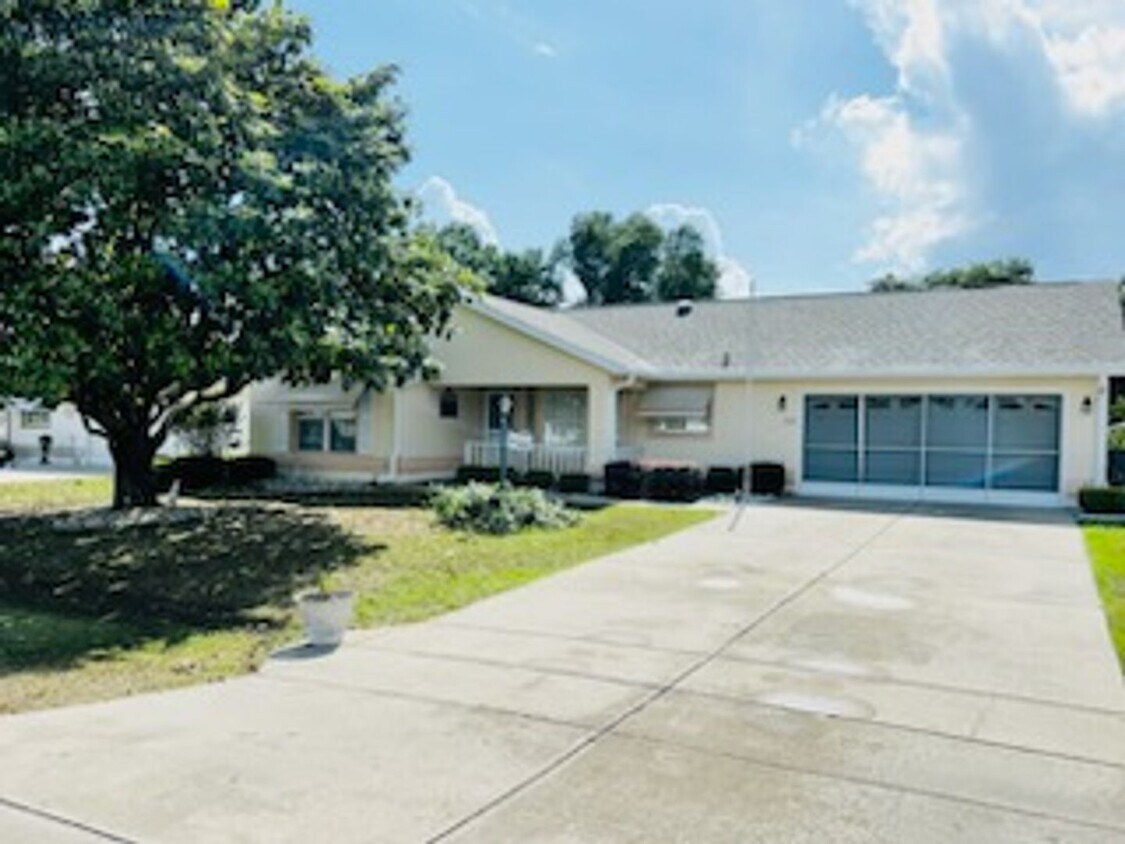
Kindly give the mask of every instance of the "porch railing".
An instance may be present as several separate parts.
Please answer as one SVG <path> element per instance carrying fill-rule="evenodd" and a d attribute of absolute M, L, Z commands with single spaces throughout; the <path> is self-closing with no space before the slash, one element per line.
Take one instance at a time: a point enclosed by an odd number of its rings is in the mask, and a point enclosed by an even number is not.
<path fill-rule="evenodd" d="M 581 473 L 586 471 L 586 448 L 578 446 L 553 446 L 537 444 L 510 443 L 508 449 L 508 464 L 512 470 L 525 473 L 529 471 L 547 471 L 556 474 Z M 464 461 L 466 465 L 491 467 L 500 465 L 500 446 L 497 442 L 473 440 L 464 443 Z"/>

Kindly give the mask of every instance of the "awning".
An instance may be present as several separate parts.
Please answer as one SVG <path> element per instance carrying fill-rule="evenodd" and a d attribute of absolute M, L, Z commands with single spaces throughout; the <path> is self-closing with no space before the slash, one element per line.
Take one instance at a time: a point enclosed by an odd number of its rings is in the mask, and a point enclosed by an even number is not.
<path fill-rule="evenodd" d="M 709 386 L 654 386 L 645 391 L 642 395 L 638 411 L 639 415 L 646 417 L 703 418 L 709 417 L 713 394 L 713 388 Z"/>

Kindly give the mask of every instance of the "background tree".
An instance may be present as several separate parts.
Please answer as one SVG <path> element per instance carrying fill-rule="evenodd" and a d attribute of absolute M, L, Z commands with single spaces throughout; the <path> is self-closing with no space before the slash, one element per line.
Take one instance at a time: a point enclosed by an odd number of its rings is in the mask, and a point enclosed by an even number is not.
<path fill-rule="evenodd" d="M 562 286 L 551 262 L 545 258 L 541 250 L 532 249 L 517 253 L 507 252 L 491 244 L 485 244 L 472 227 L 462 223 L 453 223 L 436 231 L 437 242 L 448 255 L 461 266 L 473 273 L 488 291 L 500 296 L 535 306 L 550 307 L 559 304 L 562 299 Z"/>
<path fill-rule="evenodd" d="M 197 405 L 178 415 L 170 426 L 170 433 L 183 441 L 194 456 L 221 456 L 223 451 L 236 445 L 236 439 L 239 427 L 239 410 L 236 404 L 226 402 L 211 402 Z"/>
<path fill-rule="evenodd" d="M 569 234 L 555 248 L 555 260 L 573 272 L 585 289 L 588 305 L 666 301 L 684 298 L 713 298 L 717 292 L 718 268 L 706 253 L 702 236 L 691 226 L 681 226 L 667 234 L 647 216 L 636 213 L 619 222 L 603 211 L 575 216 Z"/>
<path fill-rule="evenodd" d="M 673 301 L 682 299 L 705 300 L 716 298 L 719 273 L 717 265 L 707 257 L 703 237 L 695 227 L 684 225 L 674 229 L 666 235 L 662 246 L 660 267 L 657 276 L 657 297 L 663 301 Z"/>
<path fill-rule="evenodd" d="M 964 267 L 935 271 L 916 279 L 905 279 L 890 273 L 870 283 L 873 292 L 891 292 L 942 289 L 946 288 L 977 289 L 1033 283 L 1035 272 L 1032 262 L 1021 258 L 969 264 Z"/>
<path fill-rule="evenodd" d="M 0 4 L 0 282 L 0 393 L 75 403 L 90 429 L 106 438 L 115 463 L 115 507 L 155 504 L 152 459 L 177 417 L 194 406 L 223 399 L 262 377 L 281 376 L 297 384 L 340 378 L 378 388 L 428 369 L 427 336 L 442 330 L 458 297 L 455 267 L 430 238 L 410 236 L 408 210 L 389 182 L 406 158 L 401 109 L 387 97 L 394 71 L 385 68 L 343 83 L 332 80 L 309 55 L 310 30 L 304 20 L 258 0 L 12 0 Z"/>

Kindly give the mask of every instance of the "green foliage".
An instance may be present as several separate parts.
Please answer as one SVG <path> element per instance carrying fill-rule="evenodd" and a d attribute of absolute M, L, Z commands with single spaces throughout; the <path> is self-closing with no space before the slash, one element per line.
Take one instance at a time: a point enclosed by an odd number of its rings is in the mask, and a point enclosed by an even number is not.
<path fill-rule="evenodd" d="M 963 289 L 980 289 L 1002 286 L 1034 283 L 1034 266 L 1030 261 L 1020 258 L 971 264 L 963 267 L 931 272 L 919 278 L 910 279 L 888 274 L 872 282 L 871 287 L 872 292 L 904 292 L 952 288 Z"/>
<path fill-rule="evenodd" d="M 453 223 L 435 232 L 436 242 L 451 259 L 474 275 L 488 292 L 513 300 L 540 307 L 556 306 L 562 299 L 562 286 L 551 262 L 546 259 L 541 250 L 532 249 L 517 253 L 504 251 L 492 244 L 485 244 L 472 227 L 462 223 Z"/>
<path fill-rule="evenodd" d="M 521 488 L 471 483 L 465 486 L 452 486 L 439 491 L 434 497 L 432 506 L 440 523 L 451 529 L 498 535 L 514 533 L 527 528 L 559 528 L 571 526 L 577 522 L 578 515 L 536 488 Z"/>
<path fill-rule="evenodd" d="M 702 236 L 691 226 L 681 226 L 667 234 L 644 214 L 633 214 L 619 222 L 606 212 L 594 212 L 575 216 L 569 234 L 555 247 L 555 260 L 572 271 L 583 285 L 590 305 L 715 298 L 719 268 L 706 253 Z"/>
<path fill-rule="evenodd" d="M 1084 512 L 1099 514 L 1120 514 L 1125 513 L 1125 488 L 1119 487 L 1084 487 L 1079 491 L 1078 498 L 1079 505 Z"/>
<path fill-rule="evenodd" d="M 226 449 L 233 446 L 238 429 L 239 411 L 235 404 L 224 402 L 216 402 L 197 405 L 188 409 L 173 419 L 169 429 L 171 433 L 181 438 L 187 445 L 193 455 L 202 456 L 218 456 Z"/>
<path fill-rule="evenodd" d="M 388 94 L 396 73 L 387 67 L 342 83 L 332 80 L 309 55 L 310 27 L 278 3 L 86 0 L 13 0 L 0 6 L 0 279 L 0 393 L 75 403 L 92 428 L 106 436 L 117 465 L 117 505 L 152 504 L 151 459 L 177 414 L 192 405 L 229 396 L 250 382 L 277 375 L 296 383 L 327 381 L 332 375 L 380 388 L 431 368 L 426 338 L 442 331 L 458 297 L 457 269 L 431 237 L 411 235 L 407 207 L 390 180 L 406 160 L 402 108 Z"/>

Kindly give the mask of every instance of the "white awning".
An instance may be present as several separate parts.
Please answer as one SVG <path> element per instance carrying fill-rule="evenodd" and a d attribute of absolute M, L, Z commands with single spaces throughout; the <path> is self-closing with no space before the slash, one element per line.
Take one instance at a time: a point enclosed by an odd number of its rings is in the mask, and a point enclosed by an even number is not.
<path fill-rule="evenodd" d="M 713 386 L 654 386 L 645 391 L 641 398 L 638 414 L 645 417 L 705 418 L 709 417 L 713 394 Z"/>

